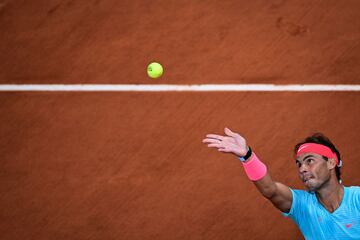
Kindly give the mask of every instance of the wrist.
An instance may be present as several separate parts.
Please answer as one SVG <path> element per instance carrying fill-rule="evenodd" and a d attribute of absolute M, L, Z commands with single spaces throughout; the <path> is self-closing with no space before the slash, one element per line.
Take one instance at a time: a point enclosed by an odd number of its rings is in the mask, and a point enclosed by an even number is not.
<path fill-rule="evenodd" d="M 267 168 L 265 164 L 261 162 L 259 158 L 257 157 L 255 153 L 252 153 L 252 154 L 248 161 L 242 162 L 242 164 L 246 173 L 248 177 L 251 181 L 257 181 L 263 178 L 267 173 Z"/>
<path fill-rule="evenodd" d="M 245 162 L 246 161 L 251 157 L 252 153 L 252 150 L 249 145 L 247 148 L 248 149 L 246 154 L 243 156 L 238 156 L 238 157 L 241 162 Z"/>

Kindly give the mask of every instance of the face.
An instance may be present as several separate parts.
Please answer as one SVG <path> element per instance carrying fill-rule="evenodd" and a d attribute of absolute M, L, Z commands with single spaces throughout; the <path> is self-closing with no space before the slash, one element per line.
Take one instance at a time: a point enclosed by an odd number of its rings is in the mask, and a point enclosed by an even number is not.
<path fill-rule="evenodd" d="M 329 163 L 321 155 L 313 153 L 304 153 L 296 158 L 296 162 L 298 169 L 298 171 L 300 178 L 308 189 L 311 191 L 315 191 L 319 189 L 323 186 L 329 181 L 331 176 L 330 172 Z"/>

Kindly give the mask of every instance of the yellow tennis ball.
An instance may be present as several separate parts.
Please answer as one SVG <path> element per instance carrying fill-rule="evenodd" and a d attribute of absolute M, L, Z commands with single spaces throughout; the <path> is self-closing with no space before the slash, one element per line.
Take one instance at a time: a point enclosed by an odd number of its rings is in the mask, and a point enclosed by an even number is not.
<path fill-rule="evenodd" d="M 156 62 L 153 62 L 149 64 L 147 68 L 147 73 L 150 78 L 160 78 L 158 77 L 162 76 L 164 70 L 163 69 L 162 65 Z"/>

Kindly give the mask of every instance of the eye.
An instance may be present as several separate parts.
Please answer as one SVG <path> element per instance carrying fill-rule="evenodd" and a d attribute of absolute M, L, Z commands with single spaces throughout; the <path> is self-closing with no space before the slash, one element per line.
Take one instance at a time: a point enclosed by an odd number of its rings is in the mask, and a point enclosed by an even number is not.
<path fill-rule="evenodd" d="M 299 169 L 301 167 L 301 163 L 298 161 L 296 161 L 296 165 Z"/>
<path fill-rule="evenodd" d="M 307 158 L 309 159 L 306 159 L 306 163 L 309 164 L 313 163 L 314 161 L 315 160 L 311 158 Z"/>

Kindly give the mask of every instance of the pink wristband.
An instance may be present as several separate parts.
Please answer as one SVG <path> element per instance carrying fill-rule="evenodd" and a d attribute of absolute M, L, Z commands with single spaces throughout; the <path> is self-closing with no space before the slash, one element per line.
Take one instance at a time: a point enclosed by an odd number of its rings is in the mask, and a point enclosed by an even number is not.
<path fill-rule="evenodd" d="M 253 151 L 252 155 L 248 161 L 242 163 L 244 167 L 245 171 L 247 175 L 250 180 L 255 181 L 259 180 L 265 176 L 267 172 L 267 168 L 266 168 L 265 164 L 260 161 L 254 152 Z"/>

